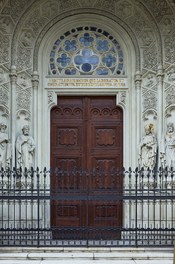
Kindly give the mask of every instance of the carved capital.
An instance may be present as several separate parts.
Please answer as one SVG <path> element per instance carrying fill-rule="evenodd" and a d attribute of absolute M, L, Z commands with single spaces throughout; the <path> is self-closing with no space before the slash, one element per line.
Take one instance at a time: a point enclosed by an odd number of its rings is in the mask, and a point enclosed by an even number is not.
<path fill-rule="evenodd" d="M 140 71 L 137 71 L 135 75 L 135 84 L 136 90 L 140 90 L 141 88 L 142 76 Z"/>
<path fill-rule="evenodd" d="M 13 65 L 11 68 L 10 76 L 11 80 L 12 85 L 13 84 L 16 84 L 17 80 L 17 75 L 16 66 Z"/>
<path fill-rule="evenodd" d="M 37 71 L 34 71 L 32 75 L 32 85 L 34 89 L 38 89 L 39 81 L 39 76 Z"/>

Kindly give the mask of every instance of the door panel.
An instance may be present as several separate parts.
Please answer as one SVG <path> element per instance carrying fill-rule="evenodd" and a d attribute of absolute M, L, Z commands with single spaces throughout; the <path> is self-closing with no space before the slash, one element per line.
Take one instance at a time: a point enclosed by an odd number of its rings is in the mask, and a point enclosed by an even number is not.
<path fill-rule="evenodd" d="M 70 230 L 65 234 L 66 228 L 78 228 L 81 232 L 75 232 L 73 237 L 78 236 L 78 238 L 87 238 L 87 233 L 91 238 L 95 238 L 99 233 L 98 227 L 103 229 L 107 228 L 116 227 L 120 228 L 122 224 L 122 203 L 121 199 L 116 200 L 116 196 L 122 193 L 122 177 L 121 173 L 116 174 L 116 170 L 122 171 L 123 161 L 123 119 L 122 110 L 116 106 L 115 97 L 58 97 L 58 104 L 51 112 L 51 169 L 59 168 L 53 174 L 51 180 L 51 193 L 53 197 L 51 204 L 51 226 L 59 231 L 56 237 L 70 238 L 71 234 Z M 120 238 L 119 232 L 107 231 L 100 231 L 100 238 L 112 238 L 110 237 Z M 88 228 L 92 231 L 84 232 Z"/>

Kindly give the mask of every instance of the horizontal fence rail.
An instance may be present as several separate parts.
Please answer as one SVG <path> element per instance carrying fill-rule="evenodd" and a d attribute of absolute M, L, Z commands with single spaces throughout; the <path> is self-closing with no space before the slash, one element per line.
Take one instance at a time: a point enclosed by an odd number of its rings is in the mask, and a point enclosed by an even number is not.
<path fill-rule="evenodd" d="M 79 170 L 75 169 L 70 171 L 57 169 L 53 171 L 47 170 L 39 170 L 38 168 L 24 171 L 14 169 L 0 170 L 0 246 L 34 246 L 38 247 L 53 246 L 147 246 L 162 246 L 169 247 L 173 246 L 175 235 L 175 171 L 172 169 L 146 170 L 111 170 L 106 171 L 102 170 Z"/>

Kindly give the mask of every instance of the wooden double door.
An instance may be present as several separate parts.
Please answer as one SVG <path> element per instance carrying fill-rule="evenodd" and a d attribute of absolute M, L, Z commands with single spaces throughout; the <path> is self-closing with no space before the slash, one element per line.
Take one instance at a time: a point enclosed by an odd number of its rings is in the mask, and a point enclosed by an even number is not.
<path fill-rule="evenodd" d="M 122 109 L 116 106 L 116 101 L 115 97 L 74 96 L 58 97 L 58 105 L 51 110 L 51 167 L 53 172 L 51 178 L 51 191 L 52 195 L 51 208 L 51 225 L 55 232 L 57 238 L 83 238 L 87 239 L 87 233 L 92 238 L 107 239 L 112 237 L 119 238 L 119 231 L 114 232 L 114 230 L 119 230 L 122 225 L 122 178 L 123 156 L 123 116 Z"/>

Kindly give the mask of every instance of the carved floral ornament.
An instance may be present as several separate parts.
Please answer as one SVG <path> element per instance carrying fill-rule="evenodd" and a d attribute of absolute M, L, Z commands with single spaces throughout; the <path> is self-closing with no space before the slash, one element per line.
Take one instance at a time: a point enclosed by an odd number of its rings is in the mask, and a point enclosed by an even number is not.
<path fill-rule="evenodd" d="M 155 35 L 153 32 L 155 28 L 155 24 L 151 18 L 151 13 L 154 14 L 155 18 L 160 25 L 163 34 L 170 34 L 173 28 L 174 22 L 171 15 L 172 11 L 170 7 L 165 0 L 160 3 L 157 1 L 119 1 L 114 1 L 100 0 L 89 1 L 79 0 L 71 1 L 73 0 L 62 0 L 58 1 L 54 0 L 42 1 L 32 1 L 33 5 L 26 0 L 20 1 L 16 0 L 14 5 L 9 8 L 6 4 L 9 1 L 1 1 L 2 14 L 3 16 L 2 20 L 5 31 L 9 34 L 15 26 L 14 24 L 18 21 L 19 26 L 16 30 L 16 34 L 19 36 L 19 43 L 14 43 L 11 46 L 16 47 L 21 43 L 23 44 L 22 49 L 27 52 L 27 47 L 31 47 L 39 33 L 44 29 L 48 22 L 53 24 L 52 20 L 66 11 L 77 10 L 80 8 L 89 8 L 101 10 L 104 10 L 122 19 L 121 24 L 125 21 L 132 29 L 135 33 L 140 44 L 144 44 L 146 47 L 155 42 Z M 145 68 L 152 67 L 158 63 L 155 61 L 151 61 L 151 66 L 147 60 L 144 64 Z M 23 60 L 20 56 L 20 51 L 17 60 L 19 66 Z M 24 69 L 28 64 L 27 62 L 26 65 L 21 64 L 20 69 Z M 143 29 L 141 34 L 137 35 L 139 28 Z M 9 61 L 9 57 L 10 53 L 5 57 Z M 150 12 L 146 12 L 145 5 Z M 143 41 L 146 35 L 146 42 Z M 12 56 L 17 53 L 12 52 Z M 15 36 L 14 38 L 15 42 L 17 39 Z M 21 15 L 25 13 L 25 17 Z M 5 39 L 3 35 L 1 39 Z M 157 56 L 161 56 L 161 54 L 157 54 Z M 157 42 L 156 46 L 160 45 Z M 140 13 L 140 16 L 136 15 Z M 166 53 L 169 53 L 168 49 Z M 29 4 L 31 5 L 29 9 Z M 3 56 L 4 52 L 1 55 Z"/>
<path fill-rule="evenodd" d="M 121 17 L 122 21 L 116 22 L 123 25 L 125 19 L 126 26 L 133 27 L 133 32 L 137 30 L 138 27 L 134 28 L 136 18 L 137 16 L 137 23 L 140 29 L 141 23 L 146 29 L 149 34 L 153 39 L 148 38 L 147 44 L 155 40 L 155 37 L 153 33 L 153 25 L 150 26 L 150 17 L 142 15 L 144 12 L 143 6 L 128 2 L 129 1 L 113 1 L 109 2 L 105 0 L 87 1 L 79 1 L 80 0 L 74 1 L 69 0 L 67 1 L 59 1 L 59 3 L 55 0 L 51 1 L 41 1 L 33 4 L 33 10 L 29 9 L 28 14 L 26 11 L 26 17 L 22 17 L 23 21 L 21 19 L 21 28 L 16 29 L 16 33 L 20 29 L 19 36 L 19 43 L 22 43 L 23 47 L 21 47 L 18 57 L 18 65 L 20 65 L 20 53 L 25 54 L 24 50 L 29 53 L 28 47 L 31 47 L 39 33 L 45 30 L 44 28 L 47 27 L 48 21 L 50 25 L 49 28 L 56 23 L 56 16 L 61 15 L 62 19 L 63 10 L 68 12 L 72 9 L 76 9 L 78 13 L 80 13 L 78 9 L 84 7 L 95 8 L 99 10 L 104 10 L 112 13 L 118 17 Z M 143 43 L 142 39 L 145 39 L 145 34 L 139 35 L 136 37 L 141 39 L 139 43 Z M 19 7 L 18 17 L 21 11 Z M 12 9 L 13 15 L 15 15 L 15 13 Z M 139 18 L 136 14 L 140 14 Z M 139 32 L 135 32 L 136 35 Z M 13 51 L 12 54 L 16 54 Z M 21 66 L 20 69 L 24 69 Z M 14 43 L 14 48 L 16 44 L 19 45 Z M 34 69 L 37 70 L 37 68 Z"/>

